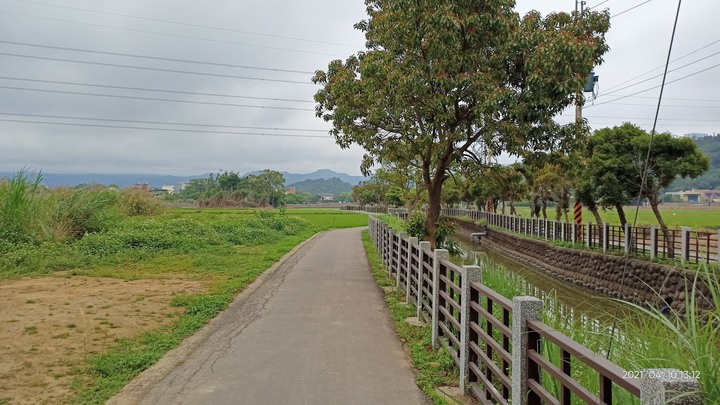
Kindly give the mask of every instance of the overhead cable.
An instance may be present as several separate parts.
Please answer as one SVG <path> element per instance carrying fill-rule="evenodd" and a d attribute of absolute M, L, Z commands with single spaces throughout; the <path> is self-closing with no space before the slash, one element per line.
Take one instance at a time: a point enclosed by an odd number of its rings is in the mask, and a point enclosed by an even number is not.
<path fill-rule="evenodd" d="M 285 107 L 275 106 L 264 106 L 240 104 L 213 102 L 185 100 L 169 99 L 146 97 L 110 94 L 68 91 L 45 89 L 28 88 L 11 86 L 0 86 L 0 88 L 4 89 L 24 91 L 77 95 L 127 99 L 179 103 L 192 104 L 211 105 L 249 108 L 268 109 L 281 110 L 304 111 L 315 111 L 314 109 L 304 108 Z"/>
<path fill-rule="evenodd" d="M 213 66 L 227 67 L 266 71 L 303 74 L 312 75 L 315 71 L 307 71 L 284 69 L 231 64 L 212 62 L 192 60 L 164 57 L 153 56 L 116 52 L 86 49 L 82 48 L 66 47 L 51 45 L 12 41 L 4 40 L 0 40 L 0 43 L 23 46 L 48 49 L 53 49 L 86 53 L 109 55 L 166 61 L 199 64 Z"/>
<path fill-rule="evenodd" d="M 44 6 L 80 11 L 105 15 L 110 15 L 141 20 L 159 22 L 178 25 L 194 27 L 222 31 L 239 33 L 274 38 L 292 40 L 296 41 L 350 47 L 356 47 L 356 45 L 300 38 L 276 35 L 274 34 L 261 33 L 250 31 L 219 27 L 169 20 L 139 16 L 101 11 L 75 7 L 24 0 L 14 0 L 18 2 Z"/>

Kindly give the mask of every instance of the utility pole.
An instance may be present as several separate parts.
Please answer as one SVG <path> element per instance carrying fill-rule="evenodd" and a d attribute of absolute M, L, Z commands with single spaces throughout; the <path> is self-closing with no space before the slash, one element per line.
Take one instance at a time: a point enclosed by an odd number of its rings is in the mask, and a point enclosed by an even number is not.
<path fill-rule="evenodd" d="M 578 240 L 582 240 L 582 216 L 583 204 L 576 196 L 573 212 L 573 220 L 577 225 Z M 576 105 L 575 118 L 577 127 L 579 128 L 582 121 L 582 93 L 578 92 L 576 95 L 576 100 L 575 107 Z M 575 10 L 577 14 L 579 11 L 579 18 L 583 15 L 585 3 L 587 2 L 583 0 L 575 0 Z M 579 132 L 576 136 L 580 136 Z"/>

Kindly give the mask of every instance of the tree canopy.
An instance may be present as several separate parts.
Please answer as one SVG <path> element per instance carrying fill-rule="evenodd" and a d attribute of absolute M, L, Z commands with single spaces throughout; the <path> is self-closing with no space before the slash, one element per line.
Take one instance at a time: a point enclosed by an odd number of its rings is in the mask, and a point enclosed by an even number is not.
<path fill-rule="evenodd" d="M 366 0 L 368 18 L 355 25 L 366 34 L 366 50 L 329 64 L 327 71 L 317 71 L 312 81 L 323 86 L 315 95 L 317 115 L 334 124 L 331 131 L 342 148 L 356 143 L 367 151 L 360 168 L 367 174 L 376 162 L 413 167 L 420 171 L 424 188 L 428 193 L 426 224 L 429 239 L 434 247 L 442 187 L 456 163 L 465 158 L 474 158 L 471 147 L 477 143 L 484 143 L 495 152 L 506 151 L 519 155 L 525 150 L 545 150 L 554 148 L 559 140 L 577 131 L 562 127 L 553 121 L 554 116 L 575 101 L 592 67 L 600 63 L 607 48 L 604 36 L 609 27 L 608 12 L 554 13 L 544 17 L 533 11 L 522 17 L 513 10 L 514 0 L 473 1 L 469 0 Z"/>

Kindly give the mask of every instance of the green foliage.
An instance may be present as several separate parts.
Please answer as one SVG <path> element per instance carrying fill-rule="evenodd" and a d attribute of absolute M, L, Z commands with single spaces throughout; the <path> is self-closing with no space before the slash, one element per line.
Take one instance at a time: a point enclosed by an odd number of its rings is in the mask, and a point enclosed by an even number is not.
<path fill-rule="evenodd" d="M 449 217 L 441 216 L 438 222 L 436 241 L 437 248 L 442 249 L 446 249 L 452 255 L 458 255 L 463 253 L 459 243 L 450 239 L 456 232 L 457 227 Z M 425 240 L 429 233 L 426 228 L 426 221 L 423 212 L 414 212 L 408 219 L 405 224 L 405 230 L 410 236 L 417 237 L 421 240 Z"/>
<path fill-rule="evenodd" d="M 575 135 L 577 126 L 561 127 L 552 118 L 573 102 L 585 83 L 588 72 L 601 61 L 608 48 L 603 37 L 609 26 L 608 12 L 588 12 L 581 14 L 552 13 L 543 19 L 536 11 L 522 17 L 513 11 L 514 2 L 501 0 L 474 2 L 467 1 L 409 0 L 378 1 L 367 0 L 369 19 L 357 23 L 355 27 L 365 33 L 367 50 L 347 58 L 330 62 L 327 71 L 318 71 L 312 81 L 323 86 L 315 95 L 317 115 L 333 124 L 332 132 L 341 148 L 356 144 L 367 150 L 360 168 L 366 174 L 375 163 L 417 168 L 428 195 L 426 225 L 431 243 L 435 244 L 443 185 L 458 162 L 478 144 L 485 144 L 497 154 L 504 151 L 517 155 L 527 150 L 547 150 L 557 147 L 558 141 Z"/>
<path fill-rule="evenodd" d="M 41 236 L 42 218 L 42 207 L 38 196 L 40 188 L 41 175 L 38 174 L 34 180 L 30 180 L 22 169 L 21 171 L 10 180 L 0 179 L 0 240 L 12 243 L 27 242 L 38 240 Z"/>
<path fill-rule="evenodd" d="M 350 192 L 352 189 L 352 185 L 343 181 L 337 177 L 329 179 L 310 179 L 290 185 L 290 187 L 295 187 L 297 191 L 310 193 L 313 194 L 331 194 L 336 195 L 343 192 Z"/>
<path fill-rule="evenodd" d="M 694 189 L 715 189 L 720 188 L 720 135 L 716 135 L 712 136 L 707 136 L 700 138 L 695 138 L 694 140 L 698 147 L 698 149 L 710 159 L 710 169 L 703 175 L 693 179 L 689 178 L 684 179 L 678 178 L 668 187 L 667 191 L 676 191 Z"/>

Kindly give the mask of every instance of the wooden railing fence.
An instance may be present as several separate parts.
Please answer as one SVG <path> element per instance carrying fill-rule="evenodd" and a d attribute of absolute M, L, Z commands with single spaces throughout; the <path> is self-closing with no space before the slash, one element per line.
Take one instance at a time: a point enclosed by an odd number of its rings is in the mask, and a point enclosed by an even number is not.
<path fill-rule="evenodd" d="M 442 344 L 450 354 L 460 371 L 459 387 L 470 393 L 482 404 L 523 404 L 622 403 L 618 396 L 619 391 L 641 404 L 702 404 L 698 382 L 677 370 L 659 369 L 637 371 L 625 370 L 541 321 L 542 301 L 528 296 L 505 298 L 482 283 L 482 272 L 479 266 L 457 266 L 450 261 L 447 250 L 431 251 L 430 244 L 397 232 L 376 218 L 371 217 L 368 224 L 371 238 L 398 289 L 405 292 L 407 302 L 416 306 L 418 318 L 430 324 L 432 329 L 432 345 L 437 350 Z M 595 373 L 599 384 L 594 389 L 586 387 L 574 378 L 573 368 L 581 364 Z M 561 356 L 554 361 L 541 350 L 549 345 L 554 346 Z M 554 395 L 548 386 L 560 386 Z M 674 398 L 683 393 L 682 399 Z"/>

